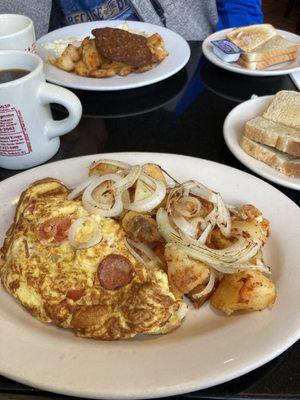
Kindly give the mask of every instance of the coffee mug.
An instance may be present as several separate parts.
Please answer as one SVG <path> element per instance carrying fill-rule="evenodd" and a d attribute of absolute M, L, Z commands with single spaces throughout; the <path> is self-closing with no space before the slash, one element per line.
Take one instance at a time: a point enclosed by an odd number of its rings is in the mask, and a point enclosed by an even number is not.
<path fill-rule="evenodd" d="M 35 33 L 34 28 L 33 21 L 26 16 L 15 14 L 0 14 L 0 50 L 16 50 L 29 51 L 34 53 L 36 49 Z"/>
<path fill-rule="evenodd" d="M 11 169 L 26 169 L 40 164 L 48 160 L 58 151 L 60 144 L 59 137 L 75 128 L 82 116 L 82 107 L 78 98 L 70 90 L 45 82 L 43 71 L 43 62 L 38 56 L 28 52 L 9 50 L 0 52 L 0 83 L 0 98 L 0 167 Z M 63 105 L 70 115 L 64 119 L 57 121 L 53 120 L 49 103 L 57 103 Z"/>

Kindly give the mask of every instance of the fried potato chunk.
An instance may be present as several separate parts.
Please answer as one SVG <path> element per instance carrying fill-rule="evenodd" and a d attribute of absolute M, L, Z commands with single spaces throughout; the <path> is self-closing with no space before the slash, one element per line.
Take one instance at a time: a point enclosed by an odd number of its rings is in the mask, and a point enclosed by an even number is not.
<path fill-rule="evenodd" d="M 133 211 L 128 211 L 124 216 L 122 220 L 122 225 L 125 231 L 134 241 L 146 243 L 151 244 L 151 243 L 160 242 L 161 238 L 160 234 L 159 234 L 156 221 L 151 216 Z"/>
<path fill-rule="evenodd" d="M 89 39 L 88 37 L 83 40 L 81 47 L 82 47 L 82 61 L 84 62 L 90 72 L 91 71 L 99 68 L 102 62 L 100 53 L 97 51 L 94 39 Z"/>
<path fill-rule="evenodd" d="M 117 172 L 119 168 L 116 166 L 104 163 L 93 162 L 89 169 L 89 175 L 103 175 Z"/>
<path fill-rule="evenodd" d="M 155 62 L 159 62 L 165 59 L 168 55 L 168 53 L 164 47 L 164 43 L 162 37 L 157 33 L 156 33 L 151 36 L 147 38 L 147 45 L 151 52 L 155 57 Z"/>
<path fill-rule="evenodd" d="M 210 299 L 212 306 L 228 315 L 238 310 L 253 311 L 259 311 L 271 306 L 274 304 L 276 297 L 276 291 L 273 282 L 259 271 L 251 270 L 241 272 L 232 274 L 228 274 L 223 277 L 217 289 L 215 290 Z"/>
<path fill-rule="evenodd" d="M 81 60 L 75 64 L 75 73 L 80 76 L 86 77 L 89 76 L 90 71 L 86 64 Z"/>
<path fill-rule="evenodd" d="M 176 288 L 180 293 L 184 294 L 188 293 L 192 290 L 197 286 L 201 284 L 206 282 L 209 277 L 209 268 L 203 263 L 197 260 L 194 260 L 187 256 L 185 252 L 178 247 L 175 243 L 168 243 L 165 247 L 165 258 L 167 263 L 169 280 Z"/>
<path fill-rule="evenodd" d="M 57 58 L 52 57 L 48 59 L 51 63 L 59 68 L 64 70 L 68 72 L 74 71 L 75 67 L 75 63 L 79 61 L 80 59 L 80 55 L 78 47 L 75 46 L 71 44 L 69 44 L 64 51 L 61 56 Z"/>
<path fill-rule="evenodd" d="M 89 77 L 100 78 L 105 78 L 112 77 L 116 75 L 116 71 L 113 69 L 107 69 L 99 68 L 101 69 L 94 70 L 89 72 Z"/>

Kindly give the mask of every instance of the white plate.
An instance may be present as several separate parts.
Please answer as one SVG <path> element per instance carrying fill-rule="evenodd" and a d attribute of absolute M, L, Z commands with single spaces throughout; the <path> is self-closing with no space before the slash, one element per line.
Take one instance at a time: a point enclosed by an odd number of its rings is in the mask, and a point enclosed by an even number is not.
<path fill-rule="evenodd" d="M 224 62 L 213 53 L 213 46 L 211 43 L 212 40 L 218 40 L 225 39 L 227 33 L 233 29 L 231 28 L 223 30 L 214 33 L 205 39 L 202 45 L 202 49 L 204 54 L 209 61 L 218 66 L 224 69 L 241 74 L 247 75 L 258 76 L 268 76 L 283 75 L 288 74 L 295 71 L 300 70 L 300 52 L 298 51 L 297 59 L 295 61 L 291 61 L 275 65 L 267 68 L 263 70 L 252 70 L 245 68 L 241 66 L 236 63 L 232 63 Z M 287 39 L 293 42 L 300 44 L 300 39 L 299 35 L 289 32 L 277 29 L 277 33 Z"/>
<path fill-rule="evenodd" d="M 175 74 L 185 66 L 190 57 L 190 48 L 187 42 L 178 34 L 168 29 L 158 26 L 146 23 L 134 21 L 126 21 L 129 29 L 145 32 L 150 35 L 158 32 L 162 37 L 165 43 L 169 56 L 151 70 L 144 73 L 136 74 L 132 73 L 125 77 L 117 76 L 103 79 L 83 77 L 79 76 L 74 73 L 66 72 L 52 65 L 47 62 L 44 69 L 46 78 L 49 82 L 55 83 L 66 87 L 87 90 L 105 91 L 130 89 L 149 85 L 163 80 Z M 41 45 L 45 43 L 52 42 L 57 39 L 63 39 L 74 38 L 83 39 L 87 36 L 93 36 L 91 32 L 94 28 L 112 27 L 116 27 L 125 21 L 116 20 L 112 21 L 100 21 L 83 23 L 69 26 L 53 31 L 40 38 L 37 42 L 37 54 L 41 56 L 45 62 L 49 55 L 53 55 L 50 51 L 46 51 Z"/>
<path fill-rule="evenodd" d="M 299 236 L 300 212 L 296 204 L 270 185 L 248 174 L 230 167 L 205 160 L 177 155 L 149 153 L 114 153 L 66 160 L 42 166 L 17 175 L 0 183 L 1 224 L 0 229 L 1 240 L 13 217 L 14 206 L 21 191 L 32 181 L 50 176 L 62 179 L 67 185 L 73 185 L 83 179 L 92 160 L 104 157 L 135 163 L 153 162 L 159 164 L 180 180 L 195 178 L 224 194 L 224 199 L 233 204 L 250 203 L 257 205 L 271 222 L 271 235 L 265 250 L 265 261 L 272 266 L 274 279 L 278 292 L 278 298 L 273 309 L 250 313 L 241 313 L 227 317 L 216 312 L 207 304 L 198 311 L 191 307 L 181 327 L 167 335 L 136 338 L 128 341 L 106 342 L 77 338 L 69 331 L 39 322 L 22 309 L 4 290 L 0 288 L 0 374 L 24 383 L 50 391 L 83 397 L 114 399 L 129 399 L 163 397 L 201 389 L 233 379 L 260 366 L 278 355 L 294 343 L 300 336 L 299 286 L 300 276 L 299 262 L 300 256 Z"/>
<path fill-rule="evenodd" d="M 240 140 L 242 136 L 245 123 L 249 120 L 257 116 L 262 114 L 269 104 L 274 96 L 264 96 L 243 102 L 234 108 L 226 117 L 223 128 L 224 138 L 226 143 L 230 150 L 238 160 L 251 170 L 261 176 L 273 182 L 286 187 L 298 190 L 300 190 L 300 178 L 294 178 L 286 176 L 273 168 L 262 162 L 257 160 L 246 153 L 239 144 Z"/>

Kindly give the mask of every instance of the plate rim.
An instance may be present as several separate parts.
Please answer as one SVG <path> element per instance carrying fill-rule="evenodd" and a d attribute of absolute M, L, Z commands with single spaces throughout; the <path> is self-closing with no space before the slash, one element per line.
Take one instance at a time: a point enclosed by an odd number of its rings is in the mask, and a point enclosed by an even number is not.
<path fill-rule="evenodd" d="M 122 82 L 120 85 L 101 86 L 102 79 L 84 77 L 91 80 L 89 85 L 83 83 L 78 85 L 77 83 L 68 82 L 64 82 L 59 78 L 48 76 L 47 71 L 47 66 L 43 58 L 39 54 L 39 49 L 41 44 L 47 36 L 61 30 L 67 30 L 73 27 L 73 25 L 62 27 L 47 33 L 37 40 L 37 54 L 43 59 L 44 67 L 44 73 L 46 80 L 54 84 L 73 89 L 92 91 L 113 91 L 128 90 L 148 86 L 165 80 L 179 72 L 179 71 L 185 67 L 189 60 L 191 55 L 191 50 L 187 41 L 180 35 L 176 32 L 164 27 L 141 21 L 118 20 L 97 21 L 91 21 L 78 24 L 76 26 L 87 25 L 85 26 L 97 24 L 108 26 L 118 25 L 121 23 L 133 24 L 141 25 L 141 29 L 146 26 L 156 27 L 160 32 L 166 31 L 171 32 L 172 36 L 182 43 L 185 49 L 186 54 L 181 63 L 179 63 L 176 67 L 171 69 L 163 74 L 145 81 L 141 80 L 134 83 L 128 84 Z M 106 78 L 106 82 L 110 79 L 114 79 L 112 78 Z M 124 80 L 126 77 L 123 77 Z"/>
<path fill-rule="evenodd" d="M 209 46 L 209 42 L 217 37 L 223 33 L 224 35 L 228 32 L 235 28 L 228 28 L 213 33 L 204 40 L 202 44 L 202 49 L 203 53 L 208 60 L 215 65 L 221 68 L 231 72 L 240 74 L 244 75 L 260 77 L 269 76 L 275 76 L 286 75 L 300 70 L 300 66 L 288 69 L 276 70 L 252 70 L 244 68 L 238 68 L 233 64 L 225 62 L 218 58 L 210 51 Z M 299 36 L 291 32 L 280 29 L 276 29 L 277 33 L 282 35 L 286 34 L 290 35 Z M 300 56 L 298 50 L 298 58 Z M 300 46 L 300 40 L 299 43 Z"/>
<path fill-rule="evenodd" d="M 276 357 L 296 342 L 300 336 L 300 326 L 292 332 L 291 331 L 287 341 L 286 337 L 281 340 L 279 345 L 273 346 L 273 351 L 269 352 L 265 357 L 261 357 L 259 361 L 255 361 L 242 368 L 235 367 L 234 372 L 228 373 L 227 371 L 226 377 L 222 376 L 212 380 L 207 384 L 200 385 L 194 380 L 184 384 L 180 383 L 169 387 L 166 385 L 163 389 L 153 390 L 151 393 L 147 392 L 142 393 L 135 390 L 134 392 L 122 394 L 121 398 L 134 399 L 149 398 L 149 395 L 154 398 L 179 394 L 187 393 L 192 391 L 199 390 L 229 381 L 247 373 L 263 365 Z M 8 184 L 13 180 L 21 177 L 25 175 L 30 175 L 32 170 L 37 170 L 42 168 L 46 170 L 48 166 L 53 164 L 56 166 L 72 160 L 82 159 L 84 161 L 90 161 L 94 158 L 107 157 L 116 157 L 119 155 L 124 155 L 129 157 L 133 157 L 138 154 L 142 157 L 149 158 L 154 155 L 161 157 L 166 157 L 171 156 L 174 160 L 179 156 L 187 159 L 191 159 L 201 163 L 225 167 L 229 171 L 238 171 L 239 174 L 247 177 L 253 181 L 260 181 L 263 186 L 267 189 L 275 192 L 286 201 L 287 201 L 294 207 L 298 208 L 297 204 L 293 202 L 290 198 L 267 182 L 244 171 L 221 163 L 196 157 L 172 153 L 138 152 L 117 152 L 113 153 L 102 153 L 76 157 L 45 164 L 17 174 L 0 182 L 0 188 L 3 183 Z M 78 391 L 66 390 L 45 384 L 37 384 L 29 379 L 21 379 L 12 374 L 6 374 L 1 370 L 2 375 L 22 383 L 45 390 L 51 391 L 55 393 L 59 393 L 89 398 L 99 398 L 120 399 L 120 392 L 113 395 L 111 393 L 102 393 L 95 396 L 94 392 L 87 393 L 84 389 L 80 394 Z"/>
<path fill-rule="evenodd" d="M 237 114 L 239 109 L 243 109 L 252 103 L 260 101 L 261 103 L 267 102 L 272 99 L 276 95 L 268 95 L 264 96 L 259 96 L 253 99 L 245 100 L 247 101 L 242 102 L 236 106 L 229 112 L 224 121 L 223 128 L 223 136 L 227 146 L 231 152 L 242 164 L 248 168 L 253 172 L 270 181 L 282 186 L 292 189 L 300 191 L 300 182 L 300 178 L 297 178 L 293 181 L 287 179 L 289 178 L 280 173 L 276 170 L 260 161 L 255 159 L 246 153 L 240 146 L 235 136 L 236 135 L 231 132 L 235 130 L 232 126 L 232 119 Z M 268 170 L 261 170 L 256 166 L 256 162 L 262 165 Z M 299 184 L 296 180 L 299 179 Z"/>

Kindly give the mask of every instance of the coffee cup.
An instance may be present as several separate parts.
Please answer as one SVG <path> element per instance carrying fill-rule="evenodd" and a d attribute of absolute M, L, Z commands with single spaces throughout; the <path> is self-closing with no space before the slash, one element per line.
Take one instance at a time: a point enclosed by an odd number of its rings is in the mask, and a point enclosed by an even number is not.
<path fill-rule="evenodd" d="M 13 14 L 0 14 L 0 50 L 18 50 L 27 51 L 35 53 L 36 49 L 36 43 L 34 27 L 33 22 L 29 17 L 23 15 Z"/>
<path fill-rule="evenodd" d="M 50 159 L 58 151 L 60 144 L 60 136 L 74 129 L 80 120 L 82 113 L 82 107 L 78 98 L 69 90 L 46 82 L 43 72 L 43 62 L 41 58 L 34 54 L 22 51 L 6 50 L 8 51 L 0 51 L 0 167 L 11 169 L 26 169 L 40 164 Z M 65 107 L 69 113 L 68 117 L 58 121 L 53 120 L 50 108 L 50 103 L 56 103 Z"/>

